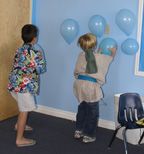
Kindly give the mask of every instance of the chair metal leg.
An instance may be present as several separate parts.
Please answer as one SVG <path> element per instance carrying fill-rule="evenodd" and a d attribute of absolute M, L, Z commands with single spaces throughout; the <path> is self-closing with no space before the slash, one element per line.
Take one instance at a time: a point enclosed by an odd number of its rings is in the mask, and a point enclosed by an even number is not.
<path fill-rule="evenodd" d="M 108 147 L 110 149 L 113 142 L 115 138 L 118 131 L 122 126 L 119 125 L 114 132 L 109 144 Z"/>
<path fill-rule="evenodd" d="M 138 144 L 140 144 L 144 136 L 144 130 L 138 142 Z"/>
<path fill-rule="evenodd" d="M 127 143 L 126 132 L 127 128 L 124 128 L 123 132 L 122 132 L 124 143 L 125 150 L 125 154 L 128 154 L 127 147 Z"/>

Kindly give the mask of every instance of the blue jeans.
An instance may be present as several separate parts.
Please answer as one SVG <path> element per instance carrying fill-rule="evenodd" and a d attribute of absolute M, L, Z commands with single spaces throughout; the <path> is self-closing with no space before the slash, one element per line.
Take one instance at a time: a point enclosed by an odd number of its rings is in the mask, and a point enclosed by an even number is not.
<path fill-rule="evenodd" d="M 83 132 L 83 134 L 91 137 L 95 136 L 95 134 L 98 122 L 99 114 L 99 102 L 90 103 L 83 101 L 78 107 L 78 111 L 76 117 L 76 130 L 79 130 Z"/>

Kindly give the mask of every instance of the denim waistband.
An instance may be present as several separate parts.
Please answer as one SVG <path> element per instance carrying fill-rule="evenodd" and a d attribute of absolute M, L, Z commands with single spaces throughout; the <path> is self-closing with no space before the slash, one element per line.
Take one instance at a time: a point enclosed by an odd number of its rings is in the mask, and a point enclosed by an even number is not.
<path fill-rule="evenodd" d="M 86 75 L 78 75 L 78 79 L 83 80 L 85 80 L 93 82 L 97 82 L 98 81 L 94 78 Z"/>

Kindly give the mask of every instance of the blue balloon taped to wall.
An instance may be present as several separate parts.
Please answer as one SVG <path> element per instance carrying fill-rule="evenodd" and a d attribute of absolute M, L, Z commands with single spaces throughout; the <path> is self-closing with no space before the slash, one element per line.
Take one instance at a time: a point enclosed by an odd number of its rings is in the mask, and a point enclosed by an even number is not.
<path fill-rule="evenodd" d="M 136 53 L 137 52 L 139 48 L 139 44 L 138 43 L 135 39 L 129 38 L 127 39 L 121 44 L 121 48 L 124 53 L 128 55 L 132 55 Z"/>
<path fill-rule="evenodd" d="M 91 17 L 88 23 L 88 28 L 89 26 L 90 31 L 98 37 L 101 37 L 105 32 L 106 26 L 106 22 L 105 18 L 100 15 L 95 15 Z"/>
<path fill-rule="evenodd" d="M 111 51 L 108 49 L 113 48 L 117 48 L 117 42 L 112 38 L 104 38 L 100 43 L 99 47 L 101 50 L 101 52 L 102 54 L 111 55 Z"/>
<path fill-rule="evenodd" d="M 135 20 L 135 15 L 130 10 L 126 9 L 121 9 L 116 15 L 115 22 L 116 20 L 116 23 L 122 32 L 123 31 L 126 35 L 130 35 L 133 31 L 136 21 Z"/>
<path fill-rule="evenodd" d="M 65 41 L 69 44 L 71 44 L 77 36 L 79 32 L 79 26 L 77 21 L 73 19 L 68 19 L 64 20 L 60 26 L 60 32 Z"/>

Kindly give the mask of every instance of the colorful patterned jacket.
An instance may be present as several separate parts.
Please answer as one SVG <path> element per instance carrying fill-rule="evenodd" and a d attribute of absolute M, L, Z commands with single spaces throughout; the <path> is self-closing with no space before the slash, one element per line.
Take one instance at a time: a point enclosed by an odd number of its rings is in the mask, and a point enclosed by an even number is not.
<path fill-rule="evenodd" d="M 39 92 L 39 74 L 46 72 L 46 64 L 42 51 L 38 49 L 38 50 L 33 46 L 29 44 L 26 44 L 21 47 L 17 49 L 14 59 L 13 67 L 9 76 L 8 90 L 17 93 L 24 93 L 28 92 L 34 95 L 37 95 Z"/>

